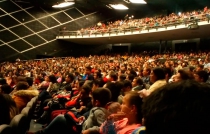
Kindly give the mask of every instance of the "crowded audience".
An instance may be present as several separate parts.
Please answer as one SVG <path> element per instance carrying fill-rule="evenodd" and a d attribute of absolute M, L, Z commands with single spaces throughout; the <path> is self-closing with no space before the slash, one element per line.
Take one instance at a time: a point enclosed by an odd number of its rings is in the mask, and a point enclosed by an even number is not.
<path fill-rule="evenodd" d="M 156 133 L 171 133 L 175 134 L 182 133 L 202 133 L 200 134 L 209 133 L 210 130 L 207 125 L 210 117 L 207 113 L 210 112 L 208 105 L 210 101 L 209 72 L 210 67 L 209 52 L 171 53 L 159 54 L 144 52 L 140 54 L 108 55 L 81 57 L 77 58 L 71 57 L 35 60 L 10 62 L 1 63 L 0 94 L 0 124 L 9 124 L 15 115 L 19 114 L 33 97 L 37 97 L 36 107 L 33 113 L 34 123 L 43 124 L 43 129 L 35 132 L 26 132 L 29 134 L 49 134 L 57 132 L 64 134 L 80 134 L 92 134 L 97 133 L 106 134 L 110 133 L 123 134 L 134 134 L 144 132 L 153 134 Z"/>
<path fill-rule="evenodd" d="M 100 33 L 105 33 L 120 32 L 134 30 L 145 30 L 149 28 L 167 27 L 167 26 L 172 25 L 184 24 L 186 25 L 192 23 L 196 23 L 200 21 L 209 21 L 210 19 L 210 10 L 206 7 L 202 10 L 195 10 L 191 12 L 186 12 L 180 13 L 182 12 L 175 14 L 176 13 L 172 13 L 167 16 L 161 15 L 152 17 L 148 17 L 139 19 L 134 19 L 134 17 L 133 15 L 129 17 L 128 13 L 125 18 L 121 20 L 117 20 L 113 22 L 99 22 L 95 25 L 87 28 L 83 28 L 80 30 L 78 30 L 76 34 L 79 35 L 85 35 L 89 34 L 90 35 Z"/>

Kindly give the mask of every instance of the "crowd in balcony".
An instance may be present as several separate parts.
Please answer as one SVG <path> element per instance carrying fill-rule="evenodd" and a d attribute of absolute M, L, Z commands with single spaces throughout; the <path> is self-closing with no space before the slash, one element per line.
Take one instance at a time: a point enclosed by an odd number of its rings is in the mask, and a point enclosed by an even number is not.
<path fill-rule="evenodd" d="M 155 28 L 162 27 L 166 27 L 169 25 L 187 24 L 192 23 L 190 22 L 196 23 L 200 21 L 205 21 L 205 20 L 209 21 L 210 17 L 210 11 L 206 6 L 203 10 L 199 10 L 195 11 L 175 14 L 176 13 L 171 13 L 170 15 L 166 16 L 160 15 L 160 16 L 141 18 L 143 19 L 134 19 L 134 16 L 130 16 L 127 14 L 124 19 L 115 21 L 113 22 L 99 22 L 95 25 L 91 27 L 86 28 L 82 28 L 82 29 L 77 31 L 76 34 L 79 35 L 90 35 L 100 33 L 118 32 L 122 32 L 128 30 L 144 30 L 148 28 L 152 28 L 157 27 Z"/>
<path fill-rule="evenodd" d="M 34 96 L 38 97 L 34 114 L 34 122 L 43 124 L 43 129 L 36 132 L 27 132 L 27 134 L 54 134 L 58 133 L 67 134 L 71 133 L 74 134 L 93 134 L 97 133 L 106 134 L 135 134 L 146 133 L 150 134 L 159 133 L 164 134 L 191 133 L 195 134 L 198 133 L 203 134 L 210 133 L 208 123 L 210 119 L 209 113 L 210 95 L 209 79 L 210 71 L 210 56 L 208 52 L 173 53 L 157 54 L 144 52 L 140 54 L 109 55 L 82 57 L 77 58 L 71 57 L 23 61 L 20 59 L 13 63 L 5 62 L 0 64 L 1 69 L 0 90 L 0 125 L 9 123 L 15 115 L 19 114 Z"/>

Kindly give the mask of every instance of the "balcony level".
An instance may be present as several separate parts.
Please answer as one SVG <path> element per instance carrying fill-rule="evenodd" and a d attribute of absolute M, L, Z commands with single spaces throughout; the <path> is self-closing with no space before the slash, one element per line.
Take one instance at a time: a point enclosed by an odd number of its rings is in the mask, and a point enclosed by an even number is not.
<path fill-rule="evenodd" d="M 60 32 L 58 36 L 56 38 L 60 40 L 63 40 L 79 44 L 99 44 L 97 45 L 105 44 L 126 43 L 134 43 L 147 42 L 163 40 L 179 40 L 183 39 L 200 38 L 206 38 L 210 37 L 210 24 L 209 19 L 204 19 L 204 20 L 197 22 L 193 20 L 186 23 L 171 23 L 167 25 L 163 26 L 153 26 L 135 27 L 131 27 L 124 29 L 113 29 L 104 32 L 103 30 L 94 32 L 92 31 L 87 31 L 83 33 L 76 31 L 64 31 Z"/>

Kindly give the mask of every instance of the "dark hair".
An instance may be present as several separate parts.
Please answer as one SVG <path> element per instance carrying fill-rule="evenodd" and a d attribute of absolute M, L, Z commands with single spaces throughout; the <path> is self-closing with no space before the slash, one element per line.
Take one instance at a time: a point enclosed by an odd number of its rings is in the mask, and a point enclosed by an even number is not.
<path fill-rule="evenodd" d="M 2 85 L 7 84 L 6 79 L 2 78 L 0 78 L 0 85 Z"/>
<path fill-rule="evenodd" d="M 132 81 L 134 81 L 132 80 L 136 77 L 132 74 L 129 74 L 128 77 L 129 80 Z"/>
<path fill-rule="evenodd" d="M 162 134 L 179 134 L 177 133 L 186 134 L 205 134 L 210 133 L 209 125 L 208 123 L 210 119 L 210 106 L 209 108 L 210 100 L 210 87 L 206 84 L 201 84 L 195 81 L 191 80 L 184 80 L 179 82 L 171 83 L 158 89 L 153 92 L 147 97 L 145 99 L 143 105 L 143 113 L 146 129 L 146 134 L 155 134 L 153 133 Z"/>
<path fill-rule="evenodd" d="M 198 71 L 194 73 L 198 75 L 201 80 L 202 78 L 204 83 L 205 82 L 208 80 L 209 76 L 207 72 L 203 70 L 200 71 Z"/>
<path fill-rule="evenodd" d="M 163 69 L 163 68 L 156 67 L 158 68 L 154 68 L 153 71 L 153 72 L 157 79 L 156 80 L 156 81 L 159 80 L 165 79 L 165 73 Z"/>
<path fill-rule="evenodd" d="M 128 87 L 132 88 L 132 84 L 131 81 L 127 80 L 124 80 L 123 83 L 123 88 L 127 88 Z"/>
<path fill-rule="evenodd" d="M 26 77 L 26 80 L 30 87 L 31 86 L 33 85 L 33 78 L 31 77 Z"/>
<path fill-rule="evenodd" d="M 11 85 L 10 87 L 8 84 L 5 84 L 0 87 L 2 92 L 2 93 L 6 94 L 10 94 L 12 91 Z"/>
<path fill-rule="evenodd" d="M 137 75 L 136 71 L 132 69 L 130 70 L 130 74 L 134 75 L 135 78 Z"/>
<path fill-rule="evenodd" d="M 79 87 L 82 87 L 84 85 L 85 81 L 83 80 L 78 81 L 79 83 Z"/>
<path fill-rule="evenodd" d="M 113 78 L 114 81 L 117 81 L 117 74 L 113 72 L 110 73 L 110 78 Z"/>
<path fill-rule="evenodd" d="M 97 85 L 99 87 L 103 87 L 104 83 L 105 84 L 103 80 L 104 79 L 98 78 L 94 80 L 93 79 L 93 84 Z"/>
<path fill-rule="evenodd" d="M 95 72 L 97 77 L 98 78 L 102 78 L 102 74 L 99 72 Z"/>
<path fill-rule="evenodd" d="M 66 74 L 67 77 L 71 79 L 72 82 L 74 79 L 74 75 L 71 73 L 67 73 L 69 74 Z"/>
<path fill-rule="evenodd" d="M 17 80 L 17 84 L 19 82 L 27 82 L 26 77 L 22 76 L 18 76 L 16 80 Z"/>
<path fill-rule="evenodd" d="M 141 78 L 137 77 L 133 78 L 136 79 L 136 83 L 139 85 L 143 85 L 143 80 Z"/>
<path fill-rule="evenodd" d="M 87 70 L 91 71 L 91 67 L 89 66 L 87 66 L 86 69 Z"/>
<path fill-rule="evenodd" d="M 164 68 L 165 75 L 168 74 L 169 79 L 172 75 L 172 73 L 171 68 Z"/>
<path fill-rule="evenodd" d="M 125 74 L 121 74 L 120 77 L 120 81 L 124 81 L 126 79 L 126 75 Z"/>
<path fill-rule="evenodd" d="M 13 114 L 13 110 L 12 112 L 11 109 L 12 111 L 14 106 L 14 114 L 17 114 L 17 109 L 16 105 L 14 101 L 11 97 L 10 95 L 4 94 L 0 94 L 0 125 L 5 124 L 9 124 L 12 117 L 16 115 L 11 115 Z"/>
<path fill-rule="evenodd" d="M 84 84 L 82 87 L 82 89 L 87 93 L 85 94 L 89 94 L 91 92 L 91 88 L 88 84 Z"/>
<path fill-rule="evenodd" d="M 94 100 L 98 100 L 99 101 L 101 106 L 103 107 L 107 105 L 106 104 L 110 101 L 111 97 L 111 93 L 109 89 L 105 88 L 98 88 L 92 92 L 92 96 Z"/>
<path fill-rule="evenodd" d="M 181 80 L 185 80 L 192 79 L 194 78 L 192 74 L 193 73 L 191 73 L 188 71 L 181 69 L 179 70 L 178 71 L 178 72 L 180 75 Z"/>
<path fill-rule="evenodd" d="M 133 91 L 129 91 L 131 92 L 128 92 L 125 94 L 129 96 L 129 101 L 128 99 L 129 103 L 130 106 L 135 105 L 136 106 L 137 114 L 137 119 L 138 123 L 142 123 L 142 117 L 143 119 L 142 110 L 142 106 L 143 102 L 142 99 L 137 92 Z"/>
<path fill-rule="evenodd" d="M 49 77 L 49 81 L 53 83 L 57 83 L 57 79 L 56 79 L 55 75 L 50 75 Z"/>
<path fill-rule="evenodd" d="M 21 81 L 19 82 L 18 82 L 16 86 L 16 90 L 24 90 L 29 88 L 29 86 L 27 82 Z"/>
<path fill-rule="evenodd" d="M 120 94 L 121 90 L 123 86 L 123 83 L 121 82 L 114 82 L 116 83 L 112 82 L 108 82 L 106 85 L 106 89 L 107 87 L 111 92 L 112 98 L 111 96 L 111 101 L 117 102 L 118 98 L 118 97 Z"/>

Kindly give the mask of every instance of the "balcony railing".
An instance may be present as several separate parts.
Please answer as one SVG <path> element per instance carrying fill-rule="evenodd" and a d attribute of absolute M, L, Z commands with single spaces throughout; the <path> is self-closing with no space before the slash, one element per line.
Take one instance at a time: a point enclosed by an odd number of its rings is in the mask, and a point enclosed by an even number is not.
<path fill-rule="evenodd" d="M 60 31 L 58 35 L 59 38 L 62 38 L 62 36 L 64 37 L 69 36 L 69 38 L 81 38 L 85 36 L 85 38 L 89 37 L 97 36 L 99 35 L 102 36 L 106 34 L 106 36 L 111 36 L 121 34 L 125 34 L 127 33 L 132 34 L 133 32 L 137 32 L 141 33 L 141 31 L 145 31 L 145 30 L 149 32 L 151 29 L 155 29 L 157 30 L 161 28 L 165 28 L 167 30 L 168 27 L 175 27 L 175 28 L 180 25 L 190 26 L 190 24 L 198 24 L 199 22 L 208 21 L 208 24 L 210 19 L 210 14 L 199 14 L 201 15 L 194 16 L 188 17 L 190 18 L 185 18 L 181 20 L 174 20 L 168 21 L 163 24 L 156 23 L 152 24 L 142 24 L 138 23 L 138 24 L 132 26 L 128 26 L 123 28 L 121 27 L 106 29 L 102 29 L 86 30 L 70 31 L 64 30 L 66 31 Z"/>

